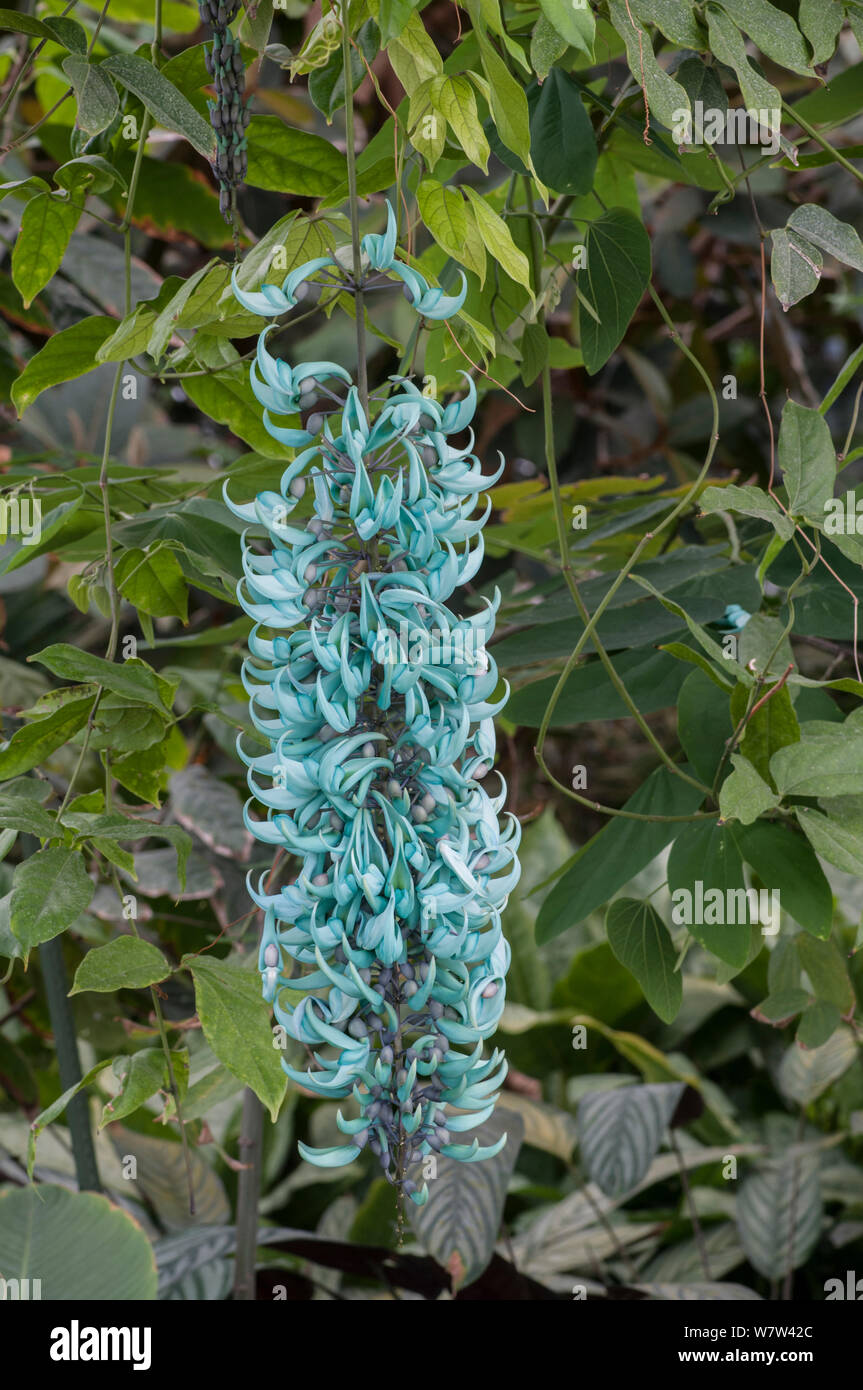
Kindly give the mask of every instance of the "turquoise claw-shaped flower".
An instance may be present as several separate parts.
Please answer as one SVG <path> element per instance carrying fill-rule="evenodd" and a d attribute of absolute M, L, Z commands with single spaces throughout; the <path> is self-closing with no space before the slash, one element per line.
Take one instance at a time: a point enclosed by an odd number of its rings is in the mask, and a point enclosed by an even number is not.
<path fill-rule="evenodd" d="M 461 309 L 467 294 L 467 281 L 463 271 L 459 272 L 461 279 L 461 288 L 458 296 L 447 296 L 443 289 L 436 287 L 429 287 L 423 276 L 404 264 L 394 260 L 390 268 L 405 284 L 408 290 L 412 306 L 422 317 L 432 320 L 443 320 L 451 317 Z"/>
<path fill-rule="evenodd" d="M 361 249 L 368 258 L 369 264 L 376 270 L 380 271 L 387 270 L 392 264 L 396 248 L 397 236 L 397 227 L 395 215 L 391 204 L 387 201 L 387 228 L 385 234 L 366 234 L 361 241 Z"/>
<path fill-rule="evenodd" d="M 751 614 L 737 604 L 731 604 L 726 606 L 723 617 L 717 625 L 724 631 L 731 631 L 740 630 L 750 620 Z"/>
<path fill-rule="evenodd" d="M 280 287 L 264 282 L 258 292 L 241 291 L 237 281 L 238 267 L 235 265 L 232 271 L 231 282 L 234 295 L 248 312 L 265 317 L 275 317 L 286 312 L 297 304 L 296 289 L 308 278 L 319 270 L 334 264 L 330 257 L 322 257 L 306 262 L 288 274 Z"/>

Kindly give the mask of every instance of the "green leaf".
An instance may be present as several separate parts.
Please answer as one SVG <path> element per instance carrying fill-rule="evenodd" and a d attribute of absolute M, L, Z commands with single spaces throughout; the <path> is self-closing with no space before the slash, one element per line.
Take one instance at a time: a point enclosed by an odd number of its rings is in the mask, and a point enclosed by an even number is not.
<path fill-rule="evenodd" d="M 710 634 L 703 625 L 694 619 L 681 604 L 662 594 L 642 575 L 632 574 L 631 579 L 659 600 L 665 609 L 681 618 L 701 647 L 717 665 L 721 669 L 735 675 L 740 682 L 748 687 L 752 684 L 753 678 L 738 661 L 729 656 L 727 652 Z"/>
<path fill-rule="evenodd" d="M 789 399 L 783 408 L 778 443 L 778 459 L 787 491 L 789 509 L 792 514 L 823 523 L 827 501 L 832 498 L 836 476 L 836 459 L 829 428 L 824 418 L 816 409 L 802 406 Z"/>
<path fill-rule="evenodd" d="M 446 144 L 447 128 L 446 122 L 432 101 L 432 91 L 437 78 L 429 78 L 411 91 L 408 122 L 409 137 L 414 147 L 424 160 L 429 170 L 433 170 L 443 153 Z"/>
<path fill-rule="evenodd" d="M 161 1048 L 144 1048 L 128 1057 L 116 1057 L 112 1064 L 112 1070 L 121 1084 L 121 1089 L 113 1099 L 105 1104 L 99 1124 L 100 1131 L 106 1124 L 120 1119 L 132 1113 L 159 1090 L 168 1088 L 166 1058 Z"/>
<path fill-rule="evenodd" d="M 607 1197 L 620 1198 L 633 1190 L 645 1178 L 685 1088 L 683 1083 L 639 1084 L 585 1094 L 578 1103 L 577 1120 L 580 1158 L 590 1178 Z"/>
<path fill-rule="evenodd" d="M 530 46 L 530 61 L 541 82 L 548 76 L 553 66 L 566 50 L 568 46 L 567 42 L 543 12 L 532 29 Z"/>
<path fill-rule="evenodd" d="M 188 616 L 188 591 L 182 568 L 172 551 L 162 547 L 149 552 L 138 550 L 124 551 L 115 567 L 115 577 L 120 593 L 141 612 L 158 617 L 179 617 L 185 624 Z"/>
<path fill-rule="evenodd" d="M 55 814 L 43 808 L 30 796 L 0 794 L 0 827 L 13 829 L 21 833 L 26 833 L 43 840 L 59 837 L 61 833 Z"/>
<path fill-rule="evenodd" d="M 157 711 L 144 703 L 110 693 L 101 700 L 98 711 L 94 719 L 94 730 L 91 736 L 91 747 L 98 750 L 112 750 L 117 754 L 140 751 L 149 748 L 163 736 L 166 723 L 165 711 Z"/>
<path fill-rule="evenodd" d="M 77 969 L 70 994 L 75 994 L 87 991 L 110 992 L 125 988 L 134 989 L 148 986 L 166 978 L 171 972 L 171 968 L 161 951 L 149 942 L 133 936 L 120 936 L 104 946 L 93 948 L 87 952 Z"/>
<path fill-rule="evenodd" d="M 770 759 L 770 771 L 779 792 L 786 796 L 814 796 L 837 797 L 863 792 L 863 727 L 850 728 L 846 725 L 836 727 L 837 733 L 807 734 L 806 723 L 801 728 L 802 737 L 800 741 L 779 749 Z"/>
<path fill-rule="evenodd" d="M 770 759 L 778 749 L 799 742 L 800 729 L 787 685 L 778 688 L 770 686 L 770 697 L 747 721 L 738 751 L 752 764 L 762 781 L 772 786 L 770 771 Z M 749 692 L 741 685 L 737 685 L 732 695 L 731 712 L 735 728 L 746 712 Z"/>
<path fill-rule="evenodd" d="M 88 877 L 80 853 L 66 848 L 49 848 L 38 851 L 16 867 L 13 880 L 11 904 L 11 928 L 27 954 L 35 946 L 55 937 L 72 924 L 88 905 L 95 890 L 95 883 Z"/>
<path fill-rule="evenodd" d="M 793 229 L 781 228 L 772 231 L 771 278 L 776 293 L 785 312 L 816 289 L 820 282 L 823 260 L 820 252 L 814 244 L 797 234 Z"/>
<path fill-rule="evenodd" d="M 680 119 L 680 112 L 690 112 L 689 98 L 685 89 L 664 70 L 655 57 L 651 37 L 644 27 L 635 21 L 626 0 L 609 0 L 609 16 L 614 27 L 624 42 L 630 71 L 638 84 L 644 88 L 652 115 L 670 130 Z"/>
<path fill-rule="evenodd" d="M 822 798 L 820 804 L 827 815 L 802 806 L 794 809 L 797 819 L 817 854 L 845 872 L 863 878 L 863 796 Z"/>
<path fill-rule="evenodd" d="M 52 1184 L 43 1183 L 7 1190 L 0 1198 L 0 1267 L 6 1280 L 40 1279 L 42 1299 L 63 1302 L 93 1301 L 107 1302 L 155 1300 L 157 1285 L 157 1274 L 152 1245 L 136 1220 L 105 1197 L 91 1192 L 72 1192 Z"/>
<path fill-rule="evenodd" d="M 808 932 L 819 938 L 829 936 L 832 923 L 832 892 L 821 867 L 806 841 L 784 825 L 762 821 L 747 827 L 734 827 L 733 834 L 744 859 L 755 871 L 767 889 L 779 891 L 781 907 Z"/>
<path fill-rule="evenodd" d="M 769 955 L 768 966 L 768 986 L 771 993 L 781 992 L 800 987 L 801 969 L 793 937 L 786 934 L 780 936 Z"/>
<path fill-rule="evenodd" d="M 164 826 L 156 820 L 143 820 L 135 816 L 122 816 L 115 812 L 106 812 L 95 815 L 68 809 L 63 815 L 63 824 L 74 830 L 77 837 L 100 841 L 100 847 L 111 841 L 124 840 L 145 840 L 148 836 L 158 840 L 166 840 L 176 851 L 176 874 L 181 888 L 186 888 L 186 865 L 192 845 L 192 838 L 178 826 Z"/>
<path fill-rule="evenodd" d="M 391 41 L 388 48 L 388 57 L 395 73 L 406 92 L 410 94 L 425 81 L 442 71 L 442 59 L 415 9 L 398 37 Z"/>
<path fill-rule="evenodd" d="M 789 1156 L 766 1163 L 763 1169 L 744 1180 L 737 1202 L 737 1224 L 741 1240 L 748 1259 L 755 1269 L 766 1278 L 779 1280 L 790 1270 L 804 1265 L 816 1245 L 821 1231 L 822 1213 L 818 1162 L 814 1155 Z"/>
<path fill-rule="evenodd" d="M 380 0 L 377 12 L 377 21 L 379 26 L 381 46 L 385 46 L 399 37 L 413 14 L 415 7 L 415 0 Z"/>
<path fill-rule="evenodd" d="M 845 960 L 833 940 L 820 940 L 802 933 L 795 940 L 801 966 L 808 976 L 817 1000 L 823 1003 L 832 1004 L 838 1008 L 843 1017 L 851 1014 L 854 1010 L 856 1002 L 854 989 L 850 980 Z"/>
<path fill-rule="evenodd" d="M 112 772 L 122 786 L 153 806 L 160 806 L 160 795 L 168 780 L 165 763 L 170 750 L 168 739 L 142 750 L 112 760 Z"/>
<path fill-rule="evenodd" d="M 478 116 L 474 88 L 466 76 L 441 75 L 432 79 L 429 91 L 432 103 L 443 116 L 456 139 L 471 162 L 487 172 L 489 147 Z"/>
<path fill-rule="evenodd" d="M 461 264 L 476 272 L 483 283 L 485 274 L 485 249 L 475 220 L 471 217 L 460 192 L 456 189 L 450 189 L 428 177 L 420 183 L 417 192 L 417 201 L 423 221 L 436 242 L 446 253 Z"/>
<path fill-rule="evenodd" d="M 522 160 L 527 169 L 532 169 L 530 123 L 528 101 L 523 87 L 511 74 L 506 64 L 487 37 L 478 21 L 476 0 L 469 0 L 468 6 L 479 44 L 482 66 L 489 83 L 489 104 L 494 124 L 504 145 Z"/>
<path fill-rule="evenodd" d="M 25 207 L 18 236 L 12 251 L 11 266 L 12 278 L 26 309 L 53 277 L 62 262 L 67 246 L 81 214 L 81 208 L 69 200 L 65 194 L 41 193 L 30 199 Z"/>
<path fill-rule="evenodd" d="M 828 1042 L 840 1024 L 841 1016 L 838 1008 L 832 1004 L 821 1002 L 816 1002 L 809 1005 L 802 1013 L 796 1035 L 796 1041 L 799 1046 L 810 1050 L 819 1048 Z"/>
<path fill-rule="evenodd" d="M 586 267 L 577 274 L 581 291 L 597 318 L 589 314 L 580 314 L 581 346 L 587 371 L 593 376 L 604 365 L 623 338 L 629 323 L 649 283 L 651 268 L 650 240 L 644 227 L 633 214 L 622 209 L 612 209 L 588 225 L 586 240 Z"/>
<path fill-rule="evenodd" d="M 146 349 L 158 311 L 149 300 L 138 304 L 131 313 L 120 322 L 100 346 L 97 352 L 97 362 L 124 361 L 143 353 Z"/>
<path fill-rule="evenodd" d="M 542 371 L 549 359 L 549 337 L 544 327 L 538 323 L 528 323 L 525 327 L 519 346 L 522 354 L 521 374 L 524 385 L 532 385 Z"/>
<path fill-rule="evenodd" d="M 454 1290 L 464 1288 L 478 1278 L 492 1258 L 498 1239 L 508 1187 L 522 1140 L 525 1125 L 519 1116 L 501 1106 L 473 1132 L 483 1147 L 495 1144 L 504 1133 L 508 1140 L 498 1154 L 481 1162 L 466 1164 L 442 1155 L 437 1158 L 436 1177 L 429 1184 L 429 1199 L 422 1208 L 409 1203 L 410 1221 L 420 1245 L 451 1275 Z"/>
<path fill-rule="evenodd" d="M 338 188 L 347 178 L 345 159 L 330 141 L 309 132 L 290 127 L 276 116 L 255 116 L 248 128 L 248 164 L 247 183 L 253 187 L 317 198 Z"/>
<path fill-rule="evenodd" d="M 863 271 L 863 243 L 855 229 L 849 224 L 841 222 L 823 207 L 817 204 L 803 204 L 795 209 L 788 220 L 788 226 L 827 253 L 857 270 Z"/>
<path fill-rule="evenodd" d="M 734 770 L 724 783 L 719 794 L 720 811 L 723 821 L 738 820 L 745 825 L 749 825 L 765 812 L 778 806 L 780 799 L 762 778 L 748 759 L 740 754 L 731 754 L 731 760 Z"/>
<path fill-rule="evenodd" d="M 741 29 L 745 31 L 763 53 L 783 67 L 805 76 L 812 76 L 812 61 L 805 42 L 794 20 L 767 0 L 721 0 L 722 8 Z"/>
<path fill-rule="evenodd" d="M 668 642 L 662 644 L 659 649 L 678 660 L 696 666 L 715 686 L 726 694 L 730 693 L 732 687 L 720 674 L 714 665 L 701 653 L 681 642 Z"/>
<path fill-rule="evenodd" d="M 792 988 L 769 994 L 752 1012 L 754 1017 L 777 1026 L 783 1026 L 808 1007 L 811 997 L 807 991 L 799 988 Z"/>
<path fill-rule="evenodd" d="M 153 323 L 147 345 L 147 351 L 156 362 L 160 359 L 175 330 L 182 311 L 212 267 L 211 263 L 207 264 L 182 282 L 178 290 L 160 310 Z"/>
<path fill-rule="evenodd" d="M 480 237 L 490 255 L 496 260 L 510 278 L 531 291 L 529 263 L 525 254 L 517 247 L 507 224 L 490 206 L 488 202 L 469 185 L 464 186 Z"/>
<path fill-rule="evenodd" d="M 211 159 L 215 156 L 215 141 L 212 129 L 182 93 L 166 78 L 162 75 L 150 60 L 135 54 L 114 54 L 102 62 L 103 69 L 139 98 L 156 122 L 186 139 L 204 158 Z"/>
<path fill-rule="evenodd" d="M 615 654 L 611 661 L 614 668 L 643 714 L 673 705 L 687 673 L 683 665 L 664 653 L 645 648 Z M 629 712 L 600 661 L 590 661 L 576 667 L 568 679 L 554 709 L 551 727 L 559 728 L 585 721 L 626 717 Z M 538 728 L 557 682 L 554 676 L 525 685 L 512 696 L 507 707 L 507 716 L 512 722 Z"/>
<path fill-rule="evenodd" d="M 197 1012 L 208 1044 L 219 1059 L 230 1071 L 253 1090 L 275 1120 L 284 1095 L 286 1083 L 269 1024 L 269 1010 L 261 996 L 260 975 L 208 956 L 185 956 L 180 965 L 190 969 L 194 979 Z"/>
<path fill-rule="evenodd" d="M 729 828 L 711 821 L 699 821 L 684 827 L 672 846 L 668 861 L 668 884 L 674 906 L 672 916 L 674 923 L 685 925 L 693 937 L 707 950 L 724 962 L 738 969 L 746 965 L 750 941 L 750 905 L 746 897 L 741 856 Z M 699 915 L 706 919 L 700 922 L 695 920 Z"/>
<path fill-rule="evenodd" d="M 581 4 L 573 3 L 569 0 L 540 0 L 541 10 L 546 19 L 568 44 L 577 50 L 585 53 L 592 63 L 595 38 L 595 19 L 592 11 L 586 3 Z"/>
<path fill-rule="evenodd" d="M 170 709 L 172 687 L 139 658 L 131 658 L 119 663 L 111 662 L 65 643 L 58 643 L 45 648 L 28 659 L 37 662 L 63 679 L 96 683 L 115 694 L 133 702 L 146 704 L 161 714 Z"/>
<path fill-rule="evenodd" d="M 243 43 L 254 49 L 257 53 L 262 54 L 269 38 L 273 20 L 274 0 L 258 0 L 257 5 L 241 8 L 237 24 L 237 36 Z"/>
<path fill-rule="evenodd" d="M 564 978 L 555 982 L 552 998 L 580 1013 L 587 1013 L 604 1023 L 615 1024 L 641 1005 L 644 993 L 631 974 L 617 959 L 608 942 L 598 941 L 577 951 Z"/>
<path fill-rule="evenodd" d="M 779 1069 L 778 1078 L 778 1089 L 786 1099 L 799 1106 L 808 1106 L 833 1085 L 855 1062 L 859 1062 L 859 1049 L 849 1028 L 839 1027 L 827 1041 L 816 1048 L 805 1050 L 803 1046 L 794 1045 L 786 1051 Z"/>
<path fill-rule="evenodd" d="M 38 1137 L 66 1108 L 71 1100 L 80 1092 L 93 1083 L 105 1068 L 111 1064 L 111 1059 L 104 1059 L 88 1071 L 81 1080 L 68 1088 L 50 1104 L 31 1122 L 27 1153 L 27 1176 L 32 1181 L 36 1155 L 36 1148 Z"/>
<path fill-rule="evenodd" d="M 103 343 L 116 327 L 116 321 L 106 316 L 93 316 L 84 319 L 71 327 L 51 336 L 45 346 L 31 358 L 12 386 L 12 400 L 20 417 L 47 388 L 80 376 L 94 369 L 97 364 L 96 354 Z"/>
<path fill-rule="evenodd" d="M 44 22 L 32 16 L 3 8 L 0 12 L 0 31 L 8 31 L 30 35 L 44 40 L 55 41 L 55 35 Z"/>
<path fill-rule="evenodd" d="M 800 28 L 812 47 L 813 53 L 811 62 L 815 65 L 826 64 L 834 54 L 839 34 L 843 26 L 844 10 L 842 0 L 799 0 L 799 20 Z"/>
<path fill-rule="evenodd" d="M 769 113 L 781 111 L 782 97 L 777 88 L 765 79 L 750 60 L 742 34 L 726 13 L 718 5 L 708 4 L 707 15 L 710 50 L 716 59 L 734 69 L 746 110 L 757 112 L 765 111 Z M 796 164 L 797 150 L 782 136 L 779 143 L 787 156 Z"/>
<path fill-rule="evenodd" d="M 87 53 L 88 39 L 88 34 L 83 25 L 74 20 L 61 15 L 46 18 L 45 23 L 58 42 L 72 53 L 83 55 Z"/>
<path fill-rule="evenodd" d="M 682 978 L 675 968 L 677 956 L 669 932 L 651 903 L 621 897 L 610 904 L 606 919 L 606 927 L 609 943 L 617 959 L 638 981 L 651 1008 L 666 1023 L 671 1023 L 679 1011 L 682 1000 Z"/>
<path fill-rule="evenodd" d="M 699 504 L 703 512 L 708 514 L 719 511 L 727 511 L 755 517 L 769 522 L 783 539 L 789 539 L 794 530 L 794 523 L 782 511 L 771 496 L 755 485 L 738 486 L 732 483 L 721 487 L 711 486 L 706 488 L 699 498 Z"/>
<path fill-rule="evenodd" d="M 530 118 L 531 150 L 537 175 L 546 185 L 557 193 L 583 195 L 589 192 L 593 184 L 597 161 L 596 139 L 578 85 L 559 68 L 553 68 L 544 82 Z"/>
<path fill-rule="evenodd" d="M 88 135 L 98 134 L 109 126 L 119 111 L 119 100 L 115 87 L 101 67 L 76 54 L 70 54 L 63 62 L 62 67 L 74 90 L 77 103 L 77 126 Z"/>
<path fill-rule="evenodd" d="M 696 57 L 689 57 L 675 69 L 675 78 L 686 90 L 693 111 L 697 101 L 701 101 L 704 110 L 713 109 L 725 114 L 728 109 L 728 98 L 715 66 L 709 64 Z M 707 51 L 708 44 L 705 36 L 704 51 Z M 646 6 L 635 6 L 640 10 Z M 648 16 L 641 14 L 642 20 Z"/>
<path fill-rule="evenodd" d="M 340 44 L 332 53 L 325 65 L 310 72 L 308 83 L 309 97 L 330 123 L 335 112 L 345 105 L 344 68 Z M 376 55 L 379 44 L 379 33 L 373 21 L 369 21 L 360 31 L 351 49 L 350 62 L 353 92 L 360 85 L 366 73 L 361 54 L 365 54 L 370 63 Z M 369 45 L 370 25 L 378 41 Z"/>
<path fill-rule="evenodd" d="M 663 34 L 679 47 L 705 52 L 708 46 L 706 33 L 697 22 L 690 0 L 631 0 L 631 8 L 635 16 L 645 23 L 655 24 Z M 679 81 L 680 75 L 679 68 L 676 73 Z M 711 103 L 705 101 L 705 107 Z"/>
<path fill-rule="evenodd" d="M 615 817 L 579 850 L 541 908 L 536 925 L 537 942 L 541 944 L 550 940 L 606 903 L 654 858 L 680 830 L 679 822 L 644 821 Z M 703 798 L 702 793 L 663 768 L 655 769 L 626 803 L 624 809 L 644 815 L 686 816 L 695 811 Z"/>
<path fill-rule="evenodd" d="M 56 185 L 80 196 L 86 193 L 100 194 L 118 186 L 124 193 L 128 190 L 123 174 L 99 154 L 88 154 L 71 159 L 54 171 L 53 177 Z"/>
<path fill-rule="evenodd" d="M 705 672 L 699 669 L 687 675 L 679 691 L 677 714 L 678 737 L 690 763 L 697 774 L 708 786 L 712 785 L 727 742 L 733 732 L 727 691 L 717 686 Z"/>
<path fill-rule="evenodd" d="M 89 697 L 65 705 L 43 719 L 37 720 L 18 729 L 4 748 L 0 749 L 0 781 L 6 781 L 29 771 L 40 764 L 84 726 L 93 704 L 93 699 Z"/>

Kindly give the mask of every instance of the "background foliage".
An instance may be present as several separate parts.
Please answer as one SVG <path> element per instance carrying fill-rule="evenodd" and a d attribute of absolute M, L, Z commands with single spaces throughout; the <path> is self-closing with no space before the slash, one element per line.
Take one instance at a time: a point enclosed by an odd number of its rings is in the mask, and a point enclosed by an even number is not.
<path fill-rule="evenodd" d="M 472 372 L 482 395 L 476 452 L 509 460 L 486 532 L 487 560 L 466 609 L 498 587 L 504 595 L 493 654 L 514 692 L 498 730 L 511 807 L 525 824 L 524 877 L 505 918 L 514 958 L 502 1035 L 513 1070 L 488 1136 L 510 1132 L 499 1159 L 451 1175 L 446 1161 L 398 1251 L 391 1191 L 360 1164 L 327 1174 L 298 1160 L 295 1139 L 333 1143 L 333 1109 L 284 1084 L 255 967 L 257 930 L 243 878 L 270 865 L 244 829 L 236 734 L 252 739 L 239 672 L 248 624 L 235 607 L 241 529 L 220 500 L 225 478 L 238 501 L 276 484 L 289 453 L 265 432 L 247 378 L 255 321 L 229 291 L 235 253 L 245 289 L 350 239 L 340 11 L 258 0 L 236 24 L 250 98 L 247 183 L 228 226 L 213 179 L 204 29 L 194 4 L 44 0 L 1 15 L 0 376 L 7 539 L 1 553 L 0 950 L 5 960 L 0 1011 L 0 1273 L 42 1276 L 44 1297 L 219 1299 L 247 1295 L 256 1095 L 264 1105 L 257 1296 L 539 1298 L 620 1292 L 657 1298 L 818 1298 L 863 1257 L 863 1088 L 858 1031 L 863 857 L 863 696 L 857 647 L 863 543 L 826 525 L 834 494 L 854 516 L 860 472 L 860 159 L 863 154 L 863 6 L 854 0 L 603 0 L 597 4 L 354 0 L 349 16 L 361 229 L 383 228 L 385 194 L 398 206 L 401 245 L 429 281 L 453 288 L 463 267 L 470 291 L 458 320 L 421 329 L 397 295 L 377 295 L 366 324 L 373 379 L 411 370 L 441 397 Z M 779 889 L 780 932 L 675 924 L 670 894 L 695 885 Z M 356 366 L 351 302 L 322 294 L 284 324 L 279 355 Z M 674 124 L 697 102 L 781 113 L 774 154 L 753 143 L 681 148 Z M 39 543 L 14 534 L 9 507 L 40 503 Z M 752 616 L 729 634 L 729 605 Z"/>

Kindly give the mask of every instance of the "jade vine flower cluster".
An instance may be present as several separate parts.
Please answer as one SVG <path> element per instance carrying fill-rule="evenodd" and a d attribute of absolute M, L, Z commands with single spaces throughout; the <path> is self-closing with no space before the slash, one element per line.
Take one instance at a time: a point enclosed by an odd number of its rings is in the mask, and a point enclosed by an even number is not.
<path fill-rule="evenodd" d="M 299 451 L 283 473 L 279 491 L 265 491 L 247 506 L 227 502 L 235 514 L 269 533 L 268 553 L 246 545 L 239 601 L 254 621 L 244 673 L 253 723 L 271 751 L 258 756 L 242 751 L 253 799 L 246 807 L 247 826 L 259 840 L 283 849 L 299 867 L 293 882 L 269 892 L 264 877 L 249 890 L 265 916 L 259 958 L 264 994 L 288 1035 L 306 1046 L 314 1067 L 302 1072 L 282 1061 L 289 1076 L 319 1096 L 356 1101 L 356 1115 L 336 1117 L 346 1143 L 323 1151 L 299 1145 L 304 1158 L 324 1168 L 349 1164 L 368 1146 L 389 1178 L 420 1206 L 428 1197 L 421 1161 L 436 1153 L 467 1162 L 489 1157 L 501 1148 L 460 1139 L 490 1116 L 507 1066 L 501 1052 L 483 1050 L 502 1013 L 510 953 L 500 916 L 518 876 L 519 824 L 512 815 L 500 819 L 506 786 L 491 795 L 483 785 L 494 760 L 497 670 L 483 646 L 493 629 L 499 594 L 479 614 L 459 619 L 446 604 L 477 573 L 483 557 L 482 527 L 492 504 L 479 509 L 479 494 L 501 475 L 484 476 L 472 450 L 476 390 L 446 406 L 420 392 L 409 379 L 395 378 L 364 407 L 347 371 L 330 361 L 290 366 L 269 351 L 272 323 L 261 332 L 250 380 L 271 436 Z M 395 275 L 413 307 L 427 319 L 455 314 L 466 294 L 446 295 L 396 259 L 396 222 L 389 207 L 387 231 L 361 240 L 363 284 Z M 338 256 L 317 258 L 254 293 L 234 290 L 246 310 L 271 318 L 292 307 L 313 275 L 353 291 L 354 278 Z M 267 809 L 266 818 L 249 813 L 254 802 Z M 449 442 L 467 431 L 466 448 Z"/>

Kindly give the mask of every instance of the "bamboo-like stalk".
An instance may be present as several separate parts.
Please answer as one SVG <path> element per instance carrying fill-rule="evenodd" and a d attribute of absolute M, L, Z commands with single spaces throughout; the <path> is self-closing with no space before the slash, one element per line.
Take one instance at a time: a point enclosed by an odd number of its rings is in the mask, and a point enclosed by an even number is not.
<path fill-rule="evenodd" d="M 61 937 L 56 937 L 40 946 L 39 953 L 53 1035 L 55 1043 L 62 1093 L 77 1085 L 83 1077 L 72 1010 L 68 996 L 68 980 L 63 958 Z M 84 1092 L 78 1092 L 67 1105 L 66 1112 L 79 1191 L 101 1191 L 101 1185 L 90 1123 L 88 1101 Z"/>

